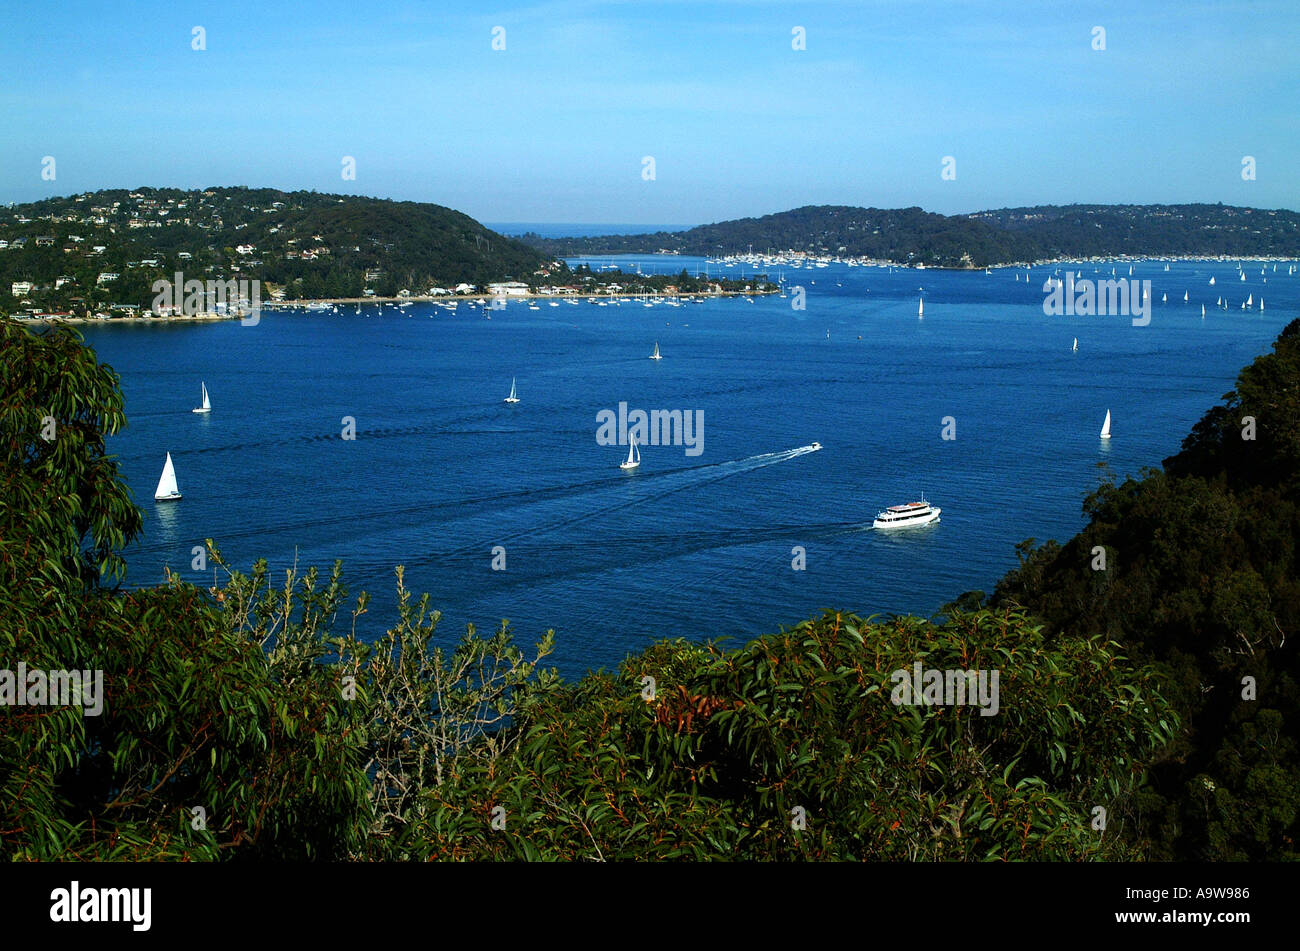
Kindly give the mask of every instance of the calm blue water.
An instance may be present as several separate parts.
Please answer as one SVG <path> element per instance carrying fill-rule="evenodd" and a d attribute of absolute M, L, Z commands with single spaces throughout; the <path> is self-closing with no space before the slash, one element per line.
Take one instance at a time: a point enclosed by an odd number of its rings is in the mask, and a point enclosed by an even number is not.
<path fill-rule="evenodd" d="M 278 568 L 344 560 L 351 587 L 375 596 L 368 619 L 375 628 L 392 620 L 393 565 L 405 564 L 410 588 L 431 593 L 448 635 L 508 618 L 524 642 L 554 626 L 565 673 L 614 664 L 655 637 L 759 636 L 828 608 L 929 614 L 967 588 L 989 589 L 1015 561 L 1014 544 L 1027 537 L 1064 539 L 1082 527 L 1080 504 L 1105 463 L 1118 474 L 1135 473 L 1175 452 L 1192 424 L 1231 387 L 1239 368 L 1264 351 L 1300 303 L 1300 279 L 1248 267 L 1249 282 L 1239 283 L 1234 265 L 1147 264 L 1134 275 L 1154 280 L 1153 320 L 1139 329 L 1124 317 L 1046 317 L 1042 310 L 1044 268 L 1028 284 L 1012 275 L 856 268 L 772 269 L 807 290 L 807 311 L 792 311 L 790 298 L 727 299 L 670 307 L 511 304 L 487 318 L 463 304 L 456 314 L 426 306 L 335 314 L 265 313 L 259 326 L 88 327 L 86 338 L 121 375 L 130 427 L 111 443 L 147 516 L 144 536 L 129 555 L 131 584 L 156 583 L 166 564 L 192 578 L 190 548 L 210 536 L 240 566 L 262 555 Z M 688 458 L 681 447 L 645 447 L 640 471 L 619 471 L 627 449 L 596 444 L 596 413 L 621 401 L 633 408 L 703 410 L 703 454 Z M 944 510 L 941 524 L 893 536 L 869 530 L 874 512 L 922 493 Z M 184 500 L 157 506 L 151 497 L 167 450 L 172 452 Z M 641 257 L 642 269 L 702 269 L 700 259 Z M 1199 317 L 1199 304 L 1227 291 L 1235 308 Z M 1267 313 L 1237 311 L 1238 298 L 1263 291 Z M 210 417 L 193 415 L 204 379 L 215 407 Z M 1107 446 L 1097 436 L 1107 408 L 1114 414 L 1114 437 Z M 807 571 L 791 570 L 792 547 L 806 547 Z M 492 547 L 506 548 L 506 571 L 491 571 Z M 356 418 L 357 440 L 340 439 L 344 415 Z M 940 439 L 945 416 L 956 418 L 957 440 Z M 523 402 L 502 403 L 514 376 Z M 658 340 L 664 360 L 645 358 Z M 791 452 L 818 440 L 821 452 Z M 922 286 L 926 317 L 916 318 Z"/>

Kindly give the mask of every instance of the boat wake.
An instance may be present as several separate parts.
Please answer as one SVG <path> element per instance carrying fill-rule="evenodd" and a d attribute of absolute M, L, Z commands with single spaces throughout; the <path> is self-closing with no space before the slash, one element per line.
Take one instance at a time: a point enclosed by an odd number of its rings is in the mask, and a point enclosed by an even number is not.
<path fill-rule="evenodd" d="M 562 485 L 517 488 L 477 496 L 429 500 L 402 506 L 387 506 L 366 511 L 330 512 L 327 500 L 321 500 L 326 511 L 312 518 L 259 523 L 251 522 L 246 513 L 226 530 L 214 525 L 211 535 L 219 546 L 245 538 L 284 538 L 291 546 L 318 547 L 332 534 L 351 541 L 389 536 L 392 540 L 383 544 L 387 571 L 397 562 L 412 566 L 480 554 L 484 545 L 506 544 L 552 535 L 584 522 L 603 523 L 611 513 L 648 506 L 674 495 L 805 456 L 822 448 L 818 443 L 729 461 L 640 473 L 630 481 L 615 469 L 597 479 Z M 403 556 L 412 530 L 426 537 L 435 525 L 440 536 L 474 540 L 412 558 Z M 136 548 L 145 559 L 167 556 L 170 539 L 138 540 Z M 558 505 L 570 511 L 559 518 L 546 518 Z M 345 563 L 365 563 L 365 559 L 345 557 Z M 228 489 L 232 501 L 238 498 L 238 490 Z M 220 495 L 208 497 L 208 501 L 221 502 Z M 502 522 L 513 530 L 502 530 Z"/>

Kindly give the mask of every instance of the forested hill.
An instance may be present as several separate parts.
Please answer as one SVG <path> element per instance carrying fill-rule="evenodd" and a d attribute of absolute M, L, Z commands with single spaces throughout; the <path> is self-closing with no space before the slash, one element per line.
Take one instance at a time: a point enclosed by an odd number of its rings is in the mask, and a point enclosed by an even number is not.
<path fill-rule="evenodd" d="M 1266 210 L 1207 204 L 1182 205 L 1085 205 L 1025 207 L 946 217 L 917 208 L 883 209 L 842 206 L 807 206 L 784 212 L 705 225 L 679 232 L 556 239 L 527 234 L 521 239 L 549 255 L 668 251 L 706 255 L 799 251 L 818 255 L 863 257 L 902 264 L 924 264 L 931 267 L 972 267 L 1093 256 L 1300 256 L 1300 214 L 1286 210 Z"/>
<path fill-rule="evenodd" d="M 995 605 L 1025 607 L 1043 622 L 1047 636 L 1098 637 L 1119 642 L 1128 657 L 1158 665 L 1181 725 L 1174 742 L 1152 769 L 1152 788 L 1138 801 L 1139 834 L 1152 842 L 1152 858 L 1203 861 L 1296 861 L 1300 855 L 1300 638 L 1300 436 L 1300 320 L 1290 322 L 1269 352 L 1242 370 L 1235 388 L 1192 429 L 1180 452 L 1140 478 L 1105 483 L 1084 502 L 1089 525 L 1066 544 L 1021 544 L 1021 564 L 997 585 Z M 974 592 L 963 603 L 979 603 Z"/>
<path fill-rule="evenodd" d="M 417 294 L 433 286 L 529 279 L 547 262 L 537 250 L 492 231 L 464 214 L 439 205 L 302 191 L 226 187 L 197 190 L 160 189 L 104 190 L 0 208 L 0 311 L 13 282 L 33 282 L 36 301 L 43 291 L 50 294 L 59 278 L 70 278 L 76 293 L 90 301 L 148 302 L 151 282 L 179 270 L 201 278 L 245 276 L 278 286 L 290 283 L 298 298 L 360 296 L 367 287 L 380 296 L 391 296 L 404 287 Z"/>

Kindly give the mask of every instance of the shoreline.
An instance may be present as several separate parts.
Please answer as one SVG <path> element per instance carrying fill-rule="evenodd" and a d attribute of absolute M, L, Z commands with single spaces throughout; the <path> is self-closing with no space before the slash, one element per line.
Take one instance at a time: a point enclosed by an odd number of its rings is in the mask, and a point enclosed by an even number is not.
<path fill-rule="evenodd" d="M 502 298 L 489 294 L 467 294 L 463 295 L 390 297 L 334 298 L 268 302 L 260 306 L 263 311 L 284 311 L 305 310 L 311 306 L 320 304 L 332 306 L 373 304 L 456 303 L 483 304 L 492 300 L 571 300 L 580 301 L 623 298 L 624 294 L 512 294 Z M 215 314 L 206 313 L 191 315 L 156 315 L 102 318 L 64 316 L 14 317 L 24 323 L 47 325 L 55 324 L 104 325 L 179 323 L 203 323 L 247 319 L 251 314 Z M 652 295 L 657 298 L 708 298 L 769 296 L 779 294 L 779 289 L 760 291 L 729 290 L 720 292 L 687 292 Z"/>
<path fill-rule="evenodd" d="M 1093 258 L 1056 258 L 1037 261 L 962 267 L 907 264 L 884 261 L 805 257 L 800 261 L 862 267 L 975 273 L 996 270 L 1026 270 L 1070 264 L 1082 265 L 1149 262 L 1172 263 L 1300 263 L 1300 258 L 1284 256 L 1194 255 L 1110 255 Z M 466 303 L 478 306 L 497 299 L 524 301 L 539 300 L 556 301 L 565 300 L 588 301 L 626 298 L 625 292 L 552 294 L 529 292 L 499 296 L 486 293 L 432 296 L 382 297 L 376 296 L 306 299 L 291 301 L 270 301 L 260 306 L 265 311 L 307 310 L 311 305 L 337 306 L 375 304 L 396 306 L 420 303 Z M 100 318 L 95 317 L 7 315 L 26 324 L 121 325 L 172 323 L 204 323 L 247 319 L 251 314 L 156 315 Z M 778 296 L 781 287 L 768 290 L 738 290 L 655 293 L 651 297 L 663 299 Z M 755 267 L 791 267 L 789 263 L 733 258 L 733 262 Z M 630 251 L 615 254 L 574 256 L 580 258 L 634 256 Z M 709 261 L 725 264 L 729 258 L 723 257 Z"/>
<path fill-rule="evenodd" d="M 264 304 L 263 308 L 293 308 L 319 303 L 332 304 L 361 304 L 373 302 L 388 303 L 435 303 L 468 302 L 478 303 L 500 299 L 507 300 L 568 300 L 611 299 L 629 297 L 627 293 L 580 293 L 550 294 L 529 292 L 512 294 L 502 296 L 485 293 L 434 296 L 422 295 L 410 295 L 406 297 L 380 297 L 376 296 L 285 301 L 275 301 Z M 720 292 L 708 291 L 653 293 L 651 297 L 664 298 L 755 296 L 774 294 L 779 290 L 764 291 L 751 290 L 725 290 Z"/>
<path fill-rule="evenodd" d="M 957 266 L 902 263 L 869 259 L 799 256 L 794 251 L 790 255 L 803 262 L 822 263 L 837 263 L 855 267 L 902 269 L 922 271 L 929 270 L 952 272 L 976 272 L 989 270 L 1027 269 L 1065 264 L 1096 265 L 1111 263 L 1135 263 L 1144 261 L 1166 263 L 1191 263 L 1195 262 L 1216 263 L 1250 262 L 1269 263 L 1300 263 L 1300 257 L 1269 255 L 1224 255 L 1218 256 L 1194 255 L 1110 255 L 1087 258 L 1063 257 L 1024 262 L 1008 262 L 984 265 Z M 715 258 L 704 256 L 711 264 L 742 263 L 751 267 L 794 267 L 790 262 L 755 259 L 747 257 L 727 257 Z M 630 254 L 616 255 L 601 255 L 601 257 L 634 256 Z"/>

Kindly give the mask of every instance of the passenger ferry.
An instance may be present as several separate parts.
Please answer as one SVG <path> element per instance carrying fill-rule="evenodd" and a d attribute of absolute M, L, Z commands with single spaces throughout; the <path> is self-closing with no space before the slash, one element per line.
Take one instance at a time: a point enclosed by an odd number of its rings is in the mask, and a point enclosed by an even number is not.
<path fill-rule="evenodd" d="M 889 529 L 919 526 L 939 521 L 941 509 L 931 505 L 922 497 L 921 501 L 888 507 L 877 515 L 873 523 L 874 529 Z"/>

